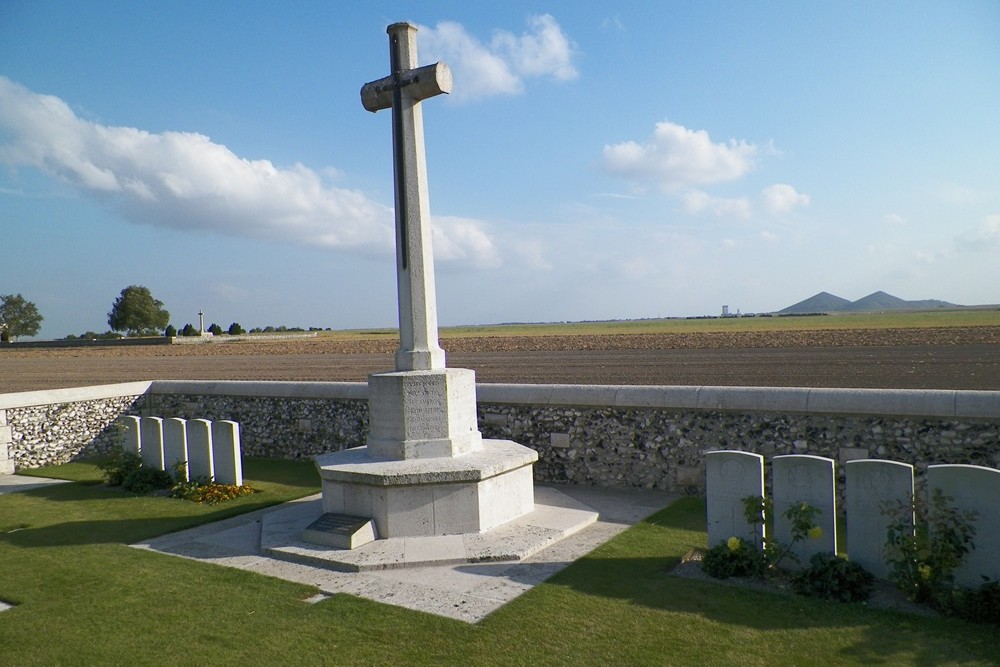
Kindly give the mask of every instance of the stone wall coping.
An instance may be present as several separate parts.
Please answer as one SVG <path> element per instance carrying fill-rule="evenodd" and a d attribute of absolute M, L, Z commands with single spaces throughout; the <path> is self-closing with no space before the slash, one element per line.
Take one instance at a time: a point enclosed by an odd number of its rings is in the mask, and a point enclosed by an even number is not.
<path fill-rule="evenodd" d="M 152 383 L 148 381 L 133 382 L 47 390 L 0 394 L 0 409 L 24 408 L 37 406 L 98 400 L 128 396 L 139 396 L 147 393 Z"/>
<path fill-rule="evenodd" d="M 155 394 L 205 395 L 256 396 L 278 398 L 324 399 L 368 400 L 368 384 L 359 382 L 310 382 L 288 381 L 234 381 L 158 380 L 152 382 L 149 393 Z"/>
<path fill-rule="evenodd" d="M 946 417 L 1000 419 L 1000 391 L 747 387 L 608 385 L 496 384 L 477 384 L 477 396 L 479 403 L 579 407 L 652 408 L 733 411 Z M 64 389 L 0 394 L 0 409 L 75 402 L 144 394 L 221 395 L 314 399 L 368 400 L 368 384 L 361 382 L 343 382 L 155 380 Z"/>
<path fill-rule="evenodd" d="M 479 384 L 477 388 L 478 400 L 482 403 L 556 406 L 687 409 L 704 410 L 803 413 L 979 418 L 1000 419 L 1000 391 L 876 389 L 680 386 L 635 386 Z"/>

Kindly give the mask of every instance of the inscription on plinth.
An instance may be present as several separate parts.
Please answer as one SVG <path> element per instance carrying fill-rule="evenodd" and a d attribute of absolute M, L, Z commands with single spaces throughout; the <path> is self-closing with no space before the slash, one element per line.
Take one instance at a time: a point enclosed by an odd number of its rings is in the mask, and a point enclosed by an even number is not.
<path fill-rule="evenodd" d="M 310 543 L 345 549 L 353 549 L 376 540 L 374 521 L 366 517 L 335 513 L 324 513 L 307 527 L 303 533 L 303 540 Z"/>

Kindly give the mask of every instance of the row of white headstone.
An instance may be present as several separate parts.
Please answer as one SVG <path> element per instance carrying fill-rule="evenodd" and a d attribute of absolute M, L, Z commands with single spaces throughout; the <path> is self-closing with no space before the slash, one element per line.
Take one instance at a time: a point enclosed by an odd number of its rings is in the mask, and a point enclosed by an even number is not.
<path fill-rule="evenodd" d="M 243 485 L 239 423 L 227 420 L 215 421 L 196 419 L 127 416 L 123 418 L 125 432 L 123 446 L 125 451 L 141 456 L 143 465 L 172 472 L 178 467 L 185 480 L 210 480 L 220 484 Z"/>
<path fill-rule="evenodd" d="M 880 578 L 887 578 L 891 569 L 885 559 L 887 531 L 892 518 L 882 511 L 886 507 L 910 506 L 914 493 L 914 469 L 912 465 L 893 461 L 865 459 L 845 462 L 845 492 L 846 550 L 849 557 Z M 980 466 L 947 464 L 928 466 L 926 481 L 928 497 L 937 489 L 950 498 L 953 508 L 976 511 L 974 548 L 955 572 L 956 584 L 975 588 L 983 583 L 983 576 L 998 580 L 1000 575 L 1000 470 Z M 835 461 L 824 457 L 805 455 L 774 456 L 771 463 L 774 541 L 791 544 L 791 523 L 784 515 L 788 508 L 806 503 L 821 510 L 815 521 L 822 531 L 819 539 L 806 539 L 795 545 L 794 552 L 804 565 L 814 553 L 836 553 L 837 533 L 836 478 Z M 708 543 L 711 547 L 734 536 L 758 543 L 763 536 L 763 525 L 756 526 L 745 519 L 743 498 L 764 496 L 764 458 L 760 454 L 728 450 L 706 452 L 706 491 Z"/>

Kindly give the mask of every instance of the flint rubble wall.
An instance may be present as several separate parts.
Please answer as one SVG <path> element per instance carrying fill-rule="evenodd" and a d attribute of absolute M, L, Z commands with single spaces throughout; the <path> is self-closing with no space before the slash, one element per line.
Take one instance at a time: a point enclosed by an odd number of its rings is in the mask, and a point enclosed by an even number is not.
<path fill-rule="evenodd" d="M 483 385 L 478 386 L 479 427 L 485 438 L 514 440 L 539 451 L 535 480 L 612 487 L 660 488 L 695 493 L 704 491 L 703 453 L 714 449 L 739 449 L 762 454 L 768 459 L 781 454 L 810 454 L 830 457 L 842 463 L 855 458 L 881 458 L 915 464 L 920 474 L 931 463 L 958 463 L 1000 467 L 1000 392 L 968 391 L 537 385 Z M 322 453 L 363 445 L 368 426 L 367 386 L 359 383 L 152 381 L 67 390 L 0 395 L 0 466 L 5 456 L 18 468 L 32 468 L 102 453 L 116 442 L 116 420 L 126 414 L 238 421 L 244 456 L 307 459 Z"/>

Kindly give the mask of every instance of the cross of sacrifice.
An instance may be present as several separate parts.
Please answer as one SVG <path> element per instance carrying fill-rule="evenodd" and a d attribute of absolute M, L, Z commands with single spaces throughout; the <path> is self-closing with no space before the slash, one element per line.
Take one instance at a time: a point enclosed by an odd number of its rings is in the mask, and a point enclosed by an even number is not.
<path fill-rule="evenodd" d="M 439 346 L 431 237 L 431 228 L 426 171 L 421 100 L 451 91 L 452 77 L 447 65 L 440 63 L 417 68 L 416 27 L 406 22 L 389 25 L 387 29 L 390 43 L 390 76 L 365 84 L 360 91 L 364 109 L 374 113 L 385 108 L 392 108 L 395 198 L 397 281 L 400 339 L 400 348 L 396 355 L 396 371 L 432 370 L 445 368 L 445 353 Z"/>

